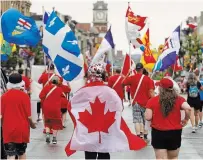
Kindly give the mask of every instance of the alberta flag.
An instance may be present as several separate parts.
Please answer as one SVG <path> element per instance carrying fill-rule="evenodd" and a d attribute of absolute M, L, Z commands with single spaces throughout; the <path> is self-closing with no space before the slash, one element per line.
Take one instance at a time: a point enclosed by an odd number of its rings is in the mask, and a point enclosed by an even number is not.
<path fill-rule="evenodd" d="M 1 28 L 4 40 L 8 42 L 8 43 L 12 43 L 20 45 L 26 45 L 33 46 L 37 45 L 40 39 L 40 33 L 34 20 L 30 17 L 25 16 L 16 9 L 12 8 L 10 8 L 6 12 L 5 11 L 1 17 Z"/>
<path fill-rule="evenodd" d="M 163 71 L 173 64 L 177 63 L 176 62 L 176 60 L 180 47 L 180 26 L 178 26 L 172 34 L 172 36 L 168 38 L 164 46 L 163 52 L 162 53 L 159 57 L 155 65 L 153 70 L 156 71 Z"/>
<path fill-rule="evenodd" d="M 61 76 L 67 81 L 71 81 L 78 78 L 82 73 L 83 65 L 84 65 L 83 56 L 81 55 L 77 40 L 73 32 L 70 28 L 70 27 L 64 24 L 56 14 L 54 10 L 49 17 L 46 24 L 44 31 L 43 44 L 44 51 L 49 54 L 57 69 Z"/>
<path fill-rule="evenodd" d="M 114 43 L 111 31 L 111 27 L 110 27 L 102 41 L 101 44 L 98 49 L 95 55 L 92 60 L 91 64 L 97 63 L 103 61 L 104 59 L 105 53 L 109 51 L 114 48 Z"/>

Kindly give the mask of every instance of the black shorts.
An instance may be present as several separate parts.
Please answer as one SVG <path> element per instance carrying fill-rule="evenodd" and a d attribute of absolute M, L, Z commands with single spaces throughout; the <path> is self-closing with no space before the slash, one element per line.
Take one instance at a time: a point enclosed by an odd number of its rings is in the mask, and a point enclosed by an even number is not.
<path fill-rule="evenodd" d="M 187 101 L 190 106 L 196 110 L 200 110 L 202 108 L 202 104 L 201 103 L 200 98 L 194 98 L 196 99 L 188 98 Z"/>
<path fill-rule="evenodd" d="M 37 102 L 37 113 L 40 114 L 41 112 L 41 102 Z"/>
<path fill-rule="evenodd" d="M 175 150 L 179 148 L 180 148 L 181 144 L 181 141 L 182 129 L 180 130 L 176 130 L 162 131 L 152 128 L 152 139 L 151 143 L 154 149 L 160 149 Z"/>
<path fill-rule="evenodd" d="M 203 101 L 201 101 L 200 113 L 201 111 L 202 113 L 203 105 Z"/>
<path fill-rule="evenodd" d="M 67 112 L 67 108 L 61 108 L 61 113 L 63 114 Z"/>
<path fill-rule="evenodd" d="M 24 154 L 26 152 L 27 144 L 28 143 L 11 143 L 13 142 L 4 144 L 6 155 L 10 156 L 14 156 L 16 155 L 20 156 Z"/>

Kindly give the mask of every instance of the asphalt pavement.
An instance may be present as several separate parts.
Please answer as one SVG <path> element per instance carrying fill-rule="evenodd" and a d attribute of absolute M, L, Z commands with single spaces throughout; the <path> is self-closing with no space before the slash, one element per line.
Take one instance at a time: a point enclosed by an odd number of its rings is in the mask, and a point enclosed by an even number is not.
<path fill-rule="evenodd" d="M 67 157 L 65 151 L 65 147 L 69 141 L 73 131 L 73 124 L 68 114 L 67 116 L 66 127 L 63 131 L 59 131 L 57 139 L 58 141 L 57 145 L 49 144 L 48 146 L 45 141 L 45 134 L 42 133 L 43 129 L 43 125 L 41 120 L 37 125 L 37 127 L 35 130 L 31 130 L 31 139 L 27 149 L 27 158 L 32 159 L 84 159 L 84 152 L 77 152 L 73 155 L 71 157 Z M 179 159 L 203 159 L 203 128 L 199 129 L 198 129 L 197 133 L 191 133 L 191 127 L 189 123 L 183 130 L 182 139 L 182 146 L 180 150 Z M 116 153 L 111 153 L 111 159 L 155 159 L 155 155 L 152 146 L 149 144 L 147 147 L 139 151 L 120 152 Z M 128 106 L 127 102 L 126 104 L 125 102 L 125 108 L 123 113 L 123 117 L 128 125 L 132 132 L 135 133 L 134 126 L 132 120 L 132 108 Z M 35 121 L 37 119 L 36 108 L 36 102 L 32 102 L 32 116 Z M 150 134 L 149 137 L 150 139 Z"/>

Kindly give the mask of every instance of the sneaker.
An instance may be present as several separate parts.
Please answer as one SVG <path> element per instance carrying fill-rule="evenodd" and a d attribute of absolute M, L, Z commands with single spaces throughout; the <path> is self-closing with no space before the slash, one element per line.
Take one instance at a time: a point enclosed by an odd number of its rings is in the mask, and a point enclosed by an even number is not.
<path fill-rule="evenodd" d="M 196 133 L 196 127 L 193 127 L 192 129 L 192 133 Z"/>
<path fill-rule="evenodd" d="M 58 144 L 57 143 L 56 137 L 53 137 L 52 143 L 54 144 Z"/>
<path fill-rule="evenodd" d="M 50 135 L 51 134 L 47 133 L 46 138 L 46 143 L 50 144 L 48 143 L 50 143 Z"/>
<path fill-rule="evenodd" d="M 202 127 L 202 123 L 200 122 L 198 126 L 200 129 Z"/>

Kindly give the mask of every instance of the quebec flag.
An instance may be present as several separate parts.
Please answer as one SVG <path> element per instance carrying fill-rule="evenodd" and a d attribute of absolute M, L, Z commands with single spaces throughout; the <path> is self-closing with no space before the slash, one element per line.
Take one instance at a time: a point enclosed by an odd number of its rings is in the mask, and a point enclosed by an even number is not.
<path fill-rule="evenodd" d="M 83 62 L 83 57 L 80 53 L 80 51 L 77 40 L 73 32 L 70 28 L 70 27 L 64 24 L 56 14 L 54 10 L 49 17 L 46 24 L 44 32 L 43 41 L 43 47 L 45 52 L 48 53 L 51 59 L 54 63 L 60 75 L 67 81 L 71 81 L 78 78 L 81 74 L 83 68 L 84 60 Z"/>
<path fill-rule="evenodd" d="M 172 34 L 172 36 L 168 38 L 164 46 L 164 48 L 162 53 L 159 57 L 154 67 L 153 71 L 163 71 L 169 67 L 170 66 L 176 63 L 176 59 L 179 52 L 180 46 L 180 26 L 178 26 L 174 31 Z"/>
<path fill-rule="evenodd" d="M 5 11 L 1 17 L 1 28 L 4 40 L 5 40 L 10 43 L 18 44 L 19 45 L 23 45 L 36 46 L 38 43 L 40 39 L 40 33 L 34 20 L 30 17 L 25 16 L 16 9 L 12 8 L 10 10 L 9 8 L 6 12 Z"/>
<path fill-rule="evenodd" d="M 111 31 L 111 27 L 110 27 L 102 41 L 101 44 L 98 49 L 95 55 L 92 60 L 91 65 L 95 63 L 96 63 L 100 62 L 104 60 L 105 53 L 109 51 L 114 48 L 115 45 L 114 44 L 113 37 Z"/>

